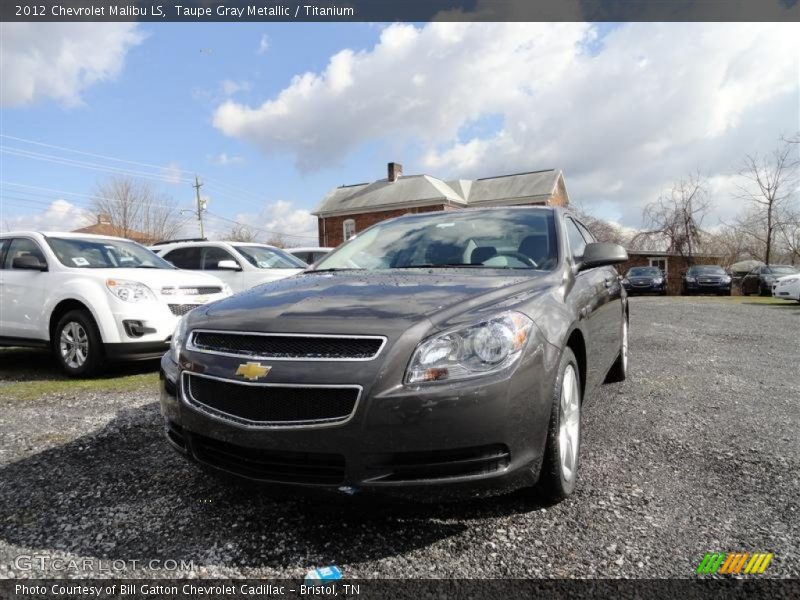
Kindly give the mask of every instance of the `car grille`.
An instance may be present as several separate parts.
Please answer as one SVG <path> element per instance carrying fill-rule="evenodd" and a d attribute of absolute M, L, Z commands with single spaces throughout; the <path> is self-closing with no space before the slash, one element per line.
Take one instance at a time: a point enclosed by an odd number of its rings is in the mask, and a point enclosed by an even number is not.
<path fill-rule="evenodd" d="M 383 482 L 416 481 L 484 475 L 504 469 L 510 464 L 510 451 L 505 445 L 498 444 L 452 450 L 374 455 L 367 457 L 367 468 L 374 473 L 372 481 Z"/>
<path fill-rule="evenodd" d="M 630 279 L 630 281 L 634 286 L 641 287 L 646 287 L 651 286 L 652 282 L 652 280 L 648 279 Z"/>
<path fill-rule="evenodd" d="M 218 286 L 170 286 L 162 288 L 162 294 L 166 295 L 177 294 L 185 294 L 189 291 L 191 295 L 205 295 L 218 294 L 222 292 L 222 287 Z"/>
<path fill-rule="evenodd" d="M 193 332 L 188 349 L 203 352 L 219 353 L 243 357 L 282 360 L 370 360 L 375 358 L 383 347 L 386 338 L 373 336 L 339 336 L 268 334 L 250 333 L 220 332 L 200 330 Z"/>
<path fill-rule="evenodd" d="M 168 304 L 169 308 L 173 315 L 182 316 L 186 314 L 195 308 L 202 305 L 196 304 Z"/>
<path fill-rule="evenodd" d="M 698 278 L 698 283 L 702 285 L 717 285 L 721 282 L 721 278 L 715 277 L 705 277 L 701 278 Z"/>
<path fill-rule="evenodd" d="M 342 455 L 334 454 L 278 451 L 249 448 L 216 440 L 192 433 L 192 448 L 195 456 L 199 461 L 241 476 L 256 480 L 283 483 L 297 483 L 334 485 L 343 482 L 345 471 L 345 460 Z"/>
<path fill-rule="evenodd" d="M 271 427 L 329 425 L 345 422 L 353 415 L 359 399 L 361 388 L 357 386 L 293 386 L 277 384 L 253 384 L 224 380 L 184 372 L 184 394 L 188 401 L 222 418 L 249 425 Z"/>

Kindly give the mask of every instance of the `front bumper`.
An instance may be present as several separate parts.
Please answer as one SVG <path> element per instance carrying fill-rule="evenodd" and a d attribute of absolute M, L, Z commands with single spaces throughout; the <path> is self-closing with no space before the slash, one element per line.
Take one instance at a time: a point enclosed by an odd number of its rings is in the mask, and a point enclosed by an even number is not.
<path fill-rule="evenodd" d="M 705 293 L 713 293 L 730 292 L 731 288 L 731 282 L 713 282 L 709 283 L 689 282 L 684 281 L 683 285 L 685 290 L 688 292 Z"/>
<path fill-rule="evenodd" d="M 442 498 L 503 492 L 534 484 L 538 477 L 549 424 L 553 367 L 559 357 L 556 349 L 544 343 L 508 373 L 477 381 L 413 388 L 398 385 L 387 387 L 361 379 L 363 394 L 351 419 L 339 425 L 320 428 L 252 428 L 207 413 L 184 399 L 179 366 L 166 354 L 161 362 L 161 408 L 165 421 L 167 438 L 175 449 L 191 460 L 211 470 L 243 480 L 275 486 L 296 486 L 349 493 L 366 492 L 399 495 L 424 493 Z M 313 381 L 330 383 L 333 372 L 343 372 L 342 365 L 316 365 Z"/>
<path fill-rule="evenodd" d="M 640 293 L 664 293 L 666 290 L 666 283 L 656 284 L 652 283 L 645 285 L 634 285 L 630 283 L 625 283 L 624 287 L 628 295 L 634 295 Z"/>

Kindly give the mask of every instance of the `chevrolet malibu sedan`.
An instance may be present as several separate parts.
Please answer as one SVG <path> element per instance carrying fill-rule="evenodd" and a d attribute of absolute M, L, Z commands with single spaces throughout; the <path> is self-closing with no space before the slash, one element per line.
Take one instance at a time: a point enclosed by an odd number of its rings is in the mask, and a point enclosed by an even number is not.
<path fill-rule="evenodd" d="M 731 285 L 732 279 L 721 266 L 715 265 L 697 265 L 689 268 L 682 278 L 682 294 L 687 295 L 697 293 L 705 294 L 714 293 L 718 295 L 731 295 Z"/>
<path fill-rule="evenodd" d="M 629 295 L 645 293 L 654 293 L 664 295 L 667 293 L 667 285 L 664 273 L 657 267 L 632 267 L 626 274 L 622 281 L 624 287 Z"/>
<path fill-rule="evenodd" d="M 623 247 L 597 242 L 582 223 L 561 208 L 526 207 L 481 209 L 409 215 L 379 223 L 343 245 L 301 275 L 267 284 L 191 312 L 181 323 L 161 364 L 161 406 L 168 440 L 178 452 L 214 472 L 253 482 L 313 487 L 345 492 L 417 493 L 424 491 L 474 494 L 536 485 L 556 500 L 573 492 L 578 476 L 584 403 L 602 382 L 625 380 L 628 360 L 628 305 L 615 265 L 628 259 Z"/>

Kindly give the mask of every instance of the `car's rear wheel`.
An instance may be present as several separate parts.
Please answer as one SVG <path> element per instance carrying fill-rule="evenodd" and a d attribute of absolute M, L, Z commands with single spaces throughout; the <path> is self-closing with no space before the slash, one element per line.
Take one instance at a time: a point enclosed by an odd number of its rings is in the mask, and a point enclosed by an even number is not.
<path fill-rule="evenodd" d="M 607 374 L 604 383 L 614 383 L 623 381 L 627 378 L 628 358 L 628 320 L 624 317 L 622 327 L 622 336 L 620 350 L 616 360 Z"/>
<path fill-rule="evenodd" d="M 59 321 L 55 328 L 51 342 L 53 352 L 63 371 L 69 375 L 76 377 L 93 375 L 99 371 L 103 363 L 104 356 L 101 338 L 97 327 L 90 313 L 85 310 L 73 310 L 65 314 Z"/>
<path fill-rule="evenodd" d="M 567 347 L 561 357 L 558 374 L 553 390 L 552 406 L 544 458 L 538 484 L 543 493 L 553 500 L 557 501 L 565 498 L 574 491 L 578 475 L 581 425 L 581 396 L 580 373 L 574 353 Z"/>

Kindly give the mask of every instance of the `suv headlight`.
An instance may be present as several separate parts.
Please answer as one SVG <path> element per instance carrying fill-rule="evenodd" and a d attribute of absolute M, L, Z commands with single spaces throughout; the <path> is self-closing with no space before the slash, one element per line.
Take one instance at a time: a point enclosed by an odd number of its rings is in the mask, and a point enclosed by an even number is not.
<path fill-rule="evenodd" d="M 180 317 L 180 319 L 173 333 L 170 343 L 170 354 L 173 361 L 177 363 L 179 359 L 180 352 L 184 344 L 187 332 L 187 321 L 186 316 Z"/>
<path fill-rule="evenodd" d="M 108 290 L 119 299 L 128 302 L 137 302 L 151 300 L 157 299 L 150 288 L 144 284 L 135 281 L 116 279 L 107 279 L 105 283 Z"/>
<path fill-rule="evenodd" d="M 405 381 L 408 384 L 459 380 L 497 372 L 507 368 L 518 360 L 532 329 L 533 323 L 529 317 L 517 312 L 509 312 L 477 324 L 438 334 L 420 343 L 414 353 L 406 372 Z"/>

